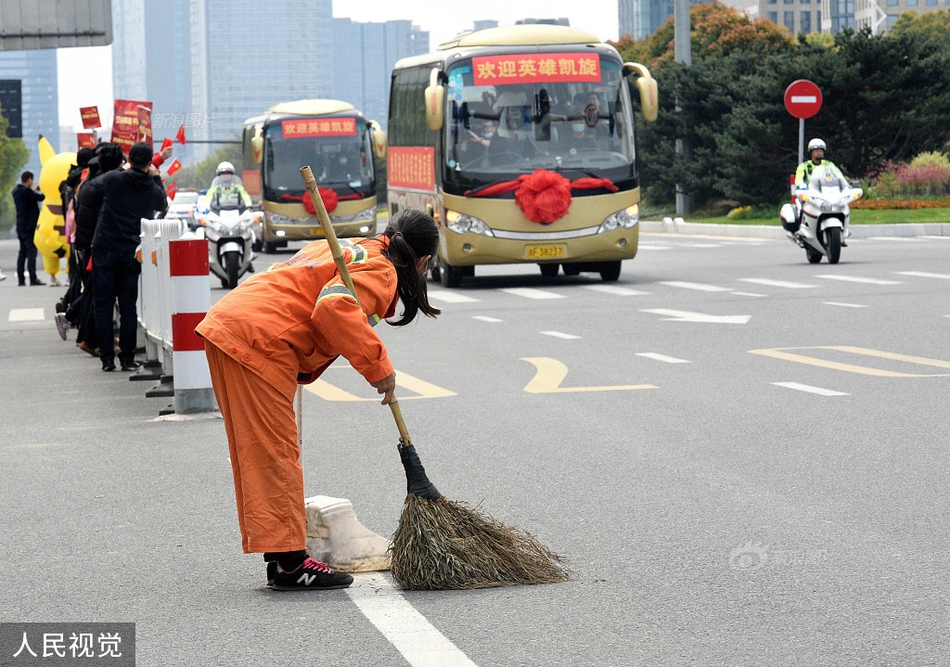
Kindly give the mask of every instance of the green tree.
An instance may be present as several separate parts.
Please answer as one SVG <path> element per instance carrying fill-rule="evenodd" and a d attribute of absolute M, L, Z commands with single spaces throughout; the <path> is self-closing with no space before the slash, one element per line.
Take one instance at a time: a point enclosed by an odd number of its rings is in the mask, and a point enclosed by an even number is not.
<path fill-rule="evenodd" d="M 238 170 L 242 162 L 242 149 L 240 143 L 236 144 L 224 144 L 216 150 L 208 157 L 192 166 L 183 168 L 171 177 L 165 177 L 166 185 L 172 181 L 177 182 L 179 189 L 186 188 L 207 189 L 215 177 L 217 165 L 223 161 L 230 161 Z"/>
<path fill-rule="evenodd" d="M 21 138 L 11 138 L 7 136 L 9 122 L 2 114 L 2 109 L 0 109 L 0 231 L 4 232 L 15 226 L 15 207 L 10 193 L 18 181 L 23 168 L 29 158 L 29 151 Z"/>

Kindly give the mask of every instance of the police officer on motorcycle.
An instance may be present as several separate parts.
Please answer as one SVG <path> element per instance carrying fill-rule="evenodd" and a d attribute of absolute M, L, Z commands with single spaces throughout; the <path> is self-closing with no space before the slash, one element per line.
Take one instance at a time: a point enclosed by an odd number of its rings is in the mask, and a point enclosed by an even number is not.
<path fill-rule="evenodd" d="M 209 210 L 217 212 L 223 209 L 236 209 L 242 212 L 252 204 L 251 199 L 238 178 L 234 177 L 234 165 L 226 160 L 217 165 L 216 176 L 208 190 L 205 197 L 205 205 Z"/>
<path fill-rule="evenodd" d="M 826 148 L 825 142 L 819 138 L 813 138 L 808 145 L 809 159 L 799 165 L 796 172 L 795 185 L 800 189 L 807 189 L 813 171 L 817 166 L 825 165 L 836 168 L 832 162 L 824 159 L 824 155 Z"/>

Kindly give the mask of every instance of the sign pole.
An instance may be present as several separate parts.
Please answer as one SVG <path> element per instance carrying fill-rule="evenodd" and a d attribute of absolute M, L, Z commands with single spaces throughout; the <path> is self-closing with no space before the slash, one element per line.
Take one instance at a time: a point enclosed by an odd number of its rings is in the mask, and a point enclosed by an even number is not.
<path fill-rule="evenodd" d="M 805 123 L 805 119 L 800 117 L 799 122 L 799 156 L 798 163 L 801 164 L 804 160 L 804 140 L 805 135 L 804 131 Z"/>

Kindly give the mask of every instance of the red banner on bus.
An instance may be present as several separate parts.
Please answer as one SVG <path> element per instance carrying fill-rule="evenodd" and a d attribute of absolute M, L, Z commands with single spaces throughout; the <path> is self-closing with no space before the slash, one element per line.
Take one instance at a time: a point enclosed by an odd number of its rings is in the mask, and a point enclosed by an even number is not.
<path fill-rule="evenodd" d="M 473 84 L 479 86 L 513 83 L 556 82 L 601 82 L 600 58 L 596 55 L 580 53 L 546 53 L 544 54 L 519 54 L 473 57 Z"/>
<path fill-rule="evenodd" d="M 283 138 L 297 138 L 339 136 L 356 136 L 356 118 L 330 118 L 323 119 L 286 120 L 281 123 Z"/>
<path fill-rule="evenodd" d="M 389 184 L 394 187 L 407 188 L 429 191 L 435 191 L 434 153 L 434 148 L 428 147 L 390 147 L 387 167 Z"/>

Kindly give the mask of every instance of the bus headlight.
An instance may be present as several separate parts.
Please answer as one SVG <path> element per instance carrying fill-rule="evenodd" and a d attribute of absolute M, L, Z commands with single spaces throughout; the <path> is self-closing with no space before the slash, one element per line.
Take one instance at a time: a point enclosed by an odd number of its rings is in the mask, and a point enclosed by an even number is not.
<path fill-rule="evenodd" d="M 485 222 L 473 216 L 461 213 L 451 210 L 446 210 L 446 225 L 448 229 L 458 234 L 471 233 L 492 237 L 494 236 L 491 230 Z"/>
<path fill-rule="evenodd" d="M 639 204 L 634 204 L 611 215 L 602 222 L 597 233 L 605 233 L 620 228 L 630 229 L 636 226 L 639 221 Z"/>

